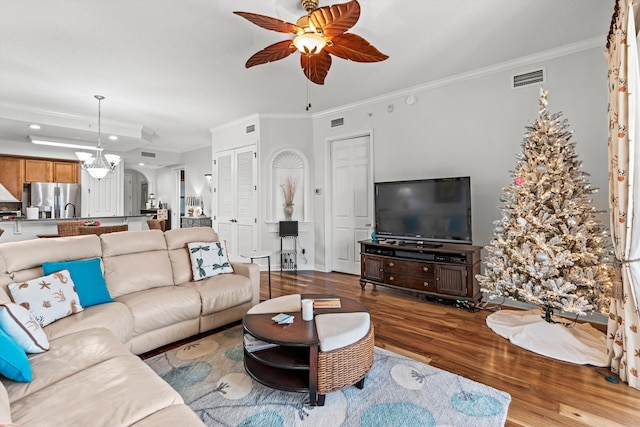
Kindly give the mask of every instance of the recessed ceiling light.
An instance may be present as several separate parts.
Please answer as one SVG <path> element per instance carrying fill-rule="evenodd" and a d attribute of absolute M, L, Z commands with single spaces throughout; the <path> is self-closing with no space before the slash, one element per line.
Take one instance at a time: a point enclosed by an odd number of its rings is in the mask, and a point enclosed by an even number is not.
<path fill-rule="evenodd" d="M 29 128 L 33 130 L 37 130 L 41 129 L 41 126 L 37 124 L 31 124 L 30 123 Z"/>
<path fill-rule="evenodd" d="M 143 166 L 146 164 L 142 163 L 138 163 L 139 166 Z"/>
<path fill-rule="evenodd" d="M 110 135 L 109 138 L 109 140 L 115 141 L 119 139 L 118 138 L 116 135 Z"/>

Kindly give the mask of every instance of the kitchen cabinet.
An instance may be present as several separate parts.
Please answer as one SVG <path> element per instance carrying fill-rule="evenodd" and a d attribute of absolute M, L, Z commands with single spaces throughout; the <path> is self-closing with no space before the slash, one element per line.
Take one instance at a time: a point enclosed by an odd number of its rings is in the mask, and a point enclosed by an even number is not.
<path fill-rule="evenodd" d="M 4 156 L 0 156 L 0 182 L 16 199 L 21 200 L 23 191 L 24 167 L 25 164 L 24 159 L 18 157 Z"/>
<path fill-rule="evenodd" d="M 24 182 L 53 182 L 53 176 L 52 161 L 43 159 L 25 159 L 25 167 Z"/>
<path fill-rule="evenodd" d="M 64 183 L 79 183 L 79 178 L 78 180 L 79 172 L 78 174 L 79 165 L 77 162 L 57 161 L 53 161 L 53 182 Z"/>
<path fill-rule="evenodd" d="M 53 160 L 28 158 L 24 160 L 25 164 L 24 171 L 24 182 L 48 182 L 71 183 L 79 183 L 79 172 L 78 174 L 79 163 L 74 161 Z"/>

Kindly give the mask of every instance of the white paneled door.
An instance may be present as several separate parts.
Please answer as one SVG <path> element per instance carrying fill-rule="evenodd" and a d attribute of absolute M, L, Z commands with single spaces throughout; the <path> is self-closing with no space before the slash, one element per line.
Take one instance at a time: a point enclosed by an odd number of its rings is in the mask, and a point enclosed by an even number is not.
<path fill-rule="evenodd" d="M 257 153 L 255 145 L 215 153 L 213 169 L 213 187 L 215 204 L 214 227 L 218 233 L 221 240 L 226 240 L 230 260 L 234 261 L 239 260 L 239 253 L 257 250 L 258 244 L 257 215 L 258 198 L 257 189 Z"/>
<path fill-rule="evenodd" d="M 373 181 L 371 154 L 371 137 L 367 135 L 341 140 L 333 141 L 331 147 L 332 223 L 332 270 L 350 274 L 360 274 L 360 258 L 358 241 L 369 238 L 373 215 L 372 189 Z"/>
<path fill-rule="evenodd" d="M 123 215 L 123 200 L 124 198 L 123 173 L 120 166 L 112 173 L 107 174 L 105 177 L 99 180 L 92 178 L 86 171 L 82 170 L 82 183 L 81 188 L 82 194 L 81 211 L 83 217 L 103 217 Z"/>

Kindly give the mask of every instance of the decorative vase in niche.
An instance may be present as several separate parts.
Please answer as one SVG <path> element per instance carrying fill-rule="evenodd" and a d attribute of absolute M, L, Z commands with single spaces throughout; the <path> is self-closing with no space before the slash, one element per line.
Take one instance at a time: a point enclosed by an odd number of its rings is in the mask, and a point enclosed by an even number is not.
<path fill-rule="evenodd" d="M 293 208 L 293 204 L 285 204 L 284 207 L 285 220 L 287 221 L 291 221 L 292 220 Z"/>

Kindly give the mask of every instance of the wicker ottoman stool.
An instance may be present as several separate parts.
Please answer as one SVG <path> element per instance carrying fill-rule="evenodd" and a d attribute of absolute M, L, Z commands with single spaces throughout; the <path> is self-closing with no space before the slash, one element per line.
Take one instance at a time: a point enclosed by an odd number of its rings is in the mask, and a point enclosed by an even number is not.
<path fill-rule="evenodd" d="M 341 306 L 334 308 L 316 308 L 314 320 L 304 321 L 301 315 L 301 298 L 326 298 L 326 295 L 307 295 L 294 294 L 274 298 L 253 306 L 242 319 L 245 334 L 244 353 L 245 370 L 255 380 L 269 387 L 287 391 L 308 392 L 310 405 L 324 405 L 325 394 L 354 385 L 363 388 L 365 375 L 372 367 L 374 355 L 374 333 L 368 309 L 359 302 L 340 297 Z M 281 325 L 273 321 L 273 315 L 279 313 L 295 315 L 292 323 Z"/>
<path fill-rule="evenodd" d="M 354 313 L 340 313 L 316 315 L 315 322 L 319 341 L 318 364 L 318 405 L 323 406 L 326 394 L 342 389 L 355 384 L 358 388 L 363 389 L 365 376 L 372 367 L 374 359 L 374 328 L 370 321 L 369 313 L 362 312 Z"/>

